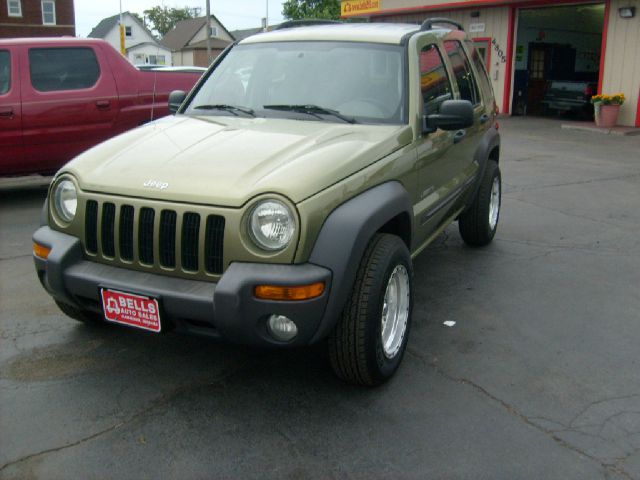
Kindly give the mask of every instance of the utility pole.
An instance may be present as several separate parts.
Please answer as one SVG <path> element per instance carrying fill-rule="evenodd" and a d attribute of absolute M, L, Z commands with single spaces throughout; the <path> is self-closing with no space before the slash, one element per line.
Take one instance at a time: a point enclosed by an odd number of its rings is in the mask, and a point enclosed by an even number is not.
<path fill-rule="evenodd" d="M 120 10 L 119 23 L 120 45 L 120 51 L 122 55 L 126 57 L 125 38 L 125 28 L 123 22 L 122 4 L 122 0 L 120 0 Z"/>
<path fill-rule="evenodd" d="M 266 14 L 265 27 L 264 31 L 267 32 L 268 32 L 269 28 L 269 0 L 265 0 L 266 2 Z"/>
<path fill-rule="evenodd" d="M 206 19 L 207 33 L 206 37 L 207 57 L 207 63 L 206 67 L 210 66 L 211 60 L 211 33 L 210 16 L 211 18 L 210 9 L 210 0 L 206 0 Z"/>

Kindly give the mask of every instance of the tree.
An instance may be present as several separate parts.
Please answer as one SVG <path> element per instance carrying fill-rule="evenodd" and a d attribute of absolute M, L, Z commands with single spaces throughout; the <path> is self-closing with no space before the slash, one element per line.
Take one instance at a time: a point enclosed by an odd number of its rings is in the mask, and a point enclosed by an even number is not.
<path fill-rule="evenodd" d="M 177 22 L 187 19 L 194 18 L 197 14 L 197 9 L 193 9 L 188 7 L 180 8 L 169 8 L 165 6 L 156 6 L 143 12 L 147 21 L 147 26 L 151 29 L 156 31 L 161 37 L 174 28 Z"/>
<path fill-rule="evenodd" d="M 341 12 L 339 0 L 288 0 L 283 3 L 283 9 L 282 13 L 284 17 L 290 20 L 308 19 L 312 18 L 325 19 L 331 19 L 336 20 L 340 18 Z"/>

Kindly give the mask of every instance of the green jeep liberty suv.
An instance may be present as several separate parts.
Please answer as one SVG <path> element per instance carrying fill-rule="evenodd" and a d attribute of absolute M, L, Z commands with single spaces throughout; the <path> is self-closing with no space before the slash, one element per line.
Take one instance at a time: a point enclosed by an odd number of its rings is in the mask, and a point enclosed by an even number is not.
<path fill-rule="evenodd" d="M 156 332 L 175 329 L 260 346 L 292 347 L 327 342 L 331 364 L 340 378 L 357 384 L 378 385 L 392 376 L 402 359 L 410 329 L 413 300 L 412 259 L 455 219 L 466 244 L 487 245 L 495 235 L 500 205 L 499 139 L 494 98 L 483 62 L 460 26 L 446 19 L 430 19 L 422 24 L 333 24 L 306 26 L 294 24 L 240 41 L 222 53 L 190 93 L 174 92 L 170 99 L 175 114 L 123 134 L 85 152 L 63 167 L 52 181 L 40 228 L 34 234 L 34 260 L 39 279 L 66 315 L 81 321 L 109 321 Z"/>

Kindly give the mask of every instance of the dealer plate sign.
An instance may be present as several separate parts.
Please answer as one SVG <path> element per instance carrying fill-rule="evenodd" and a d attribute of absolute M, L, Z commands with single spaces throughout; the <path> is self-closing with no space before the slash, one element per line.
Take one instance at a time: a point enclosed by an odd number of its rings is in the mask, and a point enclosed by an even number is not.
<path fill-rule="evenodd" d="M 150 297 L 107 289 L 101 289 L 104 316 L 107 321 L 123 324 L 155 332 L 160 332 L 161 326 L 158 301 Z"/>

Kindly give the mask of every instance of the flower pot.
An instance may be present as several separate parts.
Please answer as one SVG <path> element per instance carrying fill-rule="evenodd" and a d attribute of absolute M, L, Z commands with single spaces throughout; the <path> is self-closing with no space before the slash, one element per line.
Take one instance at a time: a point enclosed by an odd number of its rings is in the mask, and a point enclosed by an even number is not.
<path fill-rule="evenodd" d="M 598 127 L 609 128 L 613 127 L 617 124 L 617 120 L 619 113 L 620 105 L 607 105 L 597 104 L 595 110 L 595 122 Z"/>

